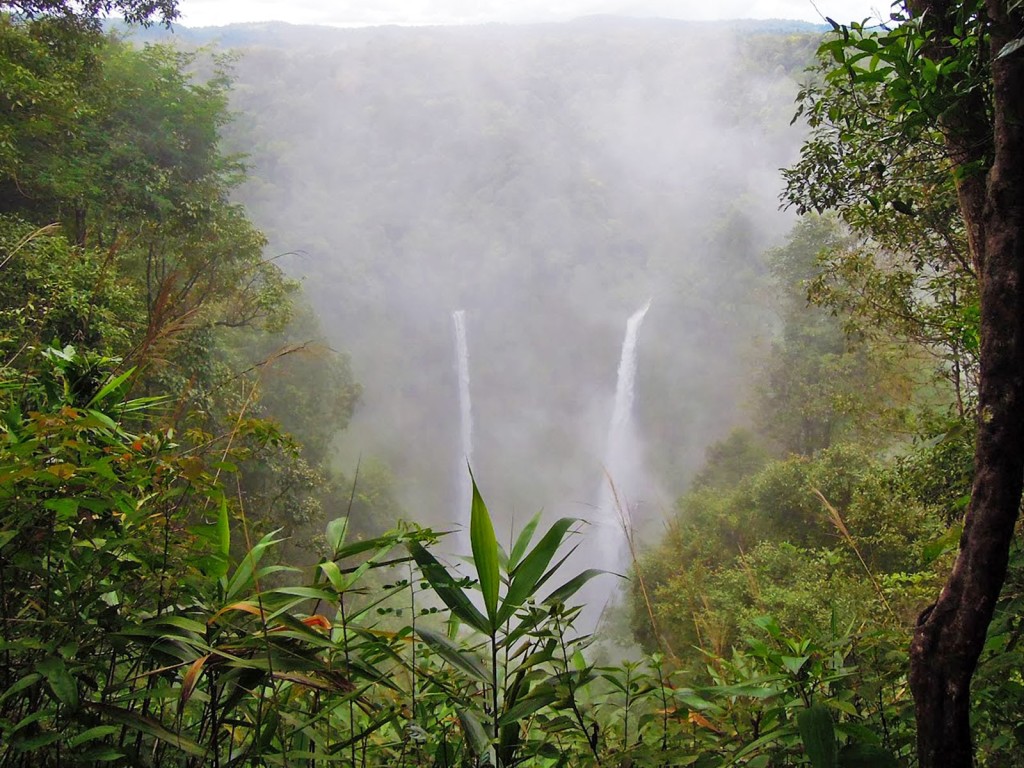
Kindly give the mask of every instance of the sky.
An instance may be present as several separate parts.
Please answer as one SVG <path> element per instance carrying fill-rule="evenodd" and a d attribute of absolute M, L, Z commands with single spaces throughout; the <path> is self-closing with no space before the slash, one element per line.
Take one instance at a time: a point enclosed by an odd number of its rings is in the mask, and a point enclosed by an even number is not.
<path fill-rule="evenodd" d="M 191 27 L 216 26 L 239 22 L 284 21 L 296 24 L 314 24 L 344 26 L 368 26 L 386 24 L 415 25 L 557 22 L 594 14 L 604 14 L 689 20 L 750 19 L 788 19 L 822 22 L 825 15 L 841 22 L 856 20 L 888 18 L 889 0 L 284 0 L 180 0 L 181 24 Z"/>

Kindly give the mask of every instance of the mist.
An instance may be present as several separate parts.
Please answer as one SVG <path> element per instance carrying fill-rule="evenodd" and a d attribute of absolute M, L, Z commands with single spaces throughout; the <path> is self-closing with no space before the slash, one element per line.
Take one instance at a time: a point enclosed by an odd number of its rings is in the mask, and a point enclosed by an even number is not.
<path fill-rule="evenodd" d="M 523 524 L 538 510 L 590 519 L 598 502 L 626 319 L 652 299 L 638 344 L 632 464 L 643 468 L 624 501 L 639 523 L 653 531 L 700 464 L 706 447 L 742 420 L 749 373 L 771 331 L 762 254 L 781 239 L 792 218 L 778 209 L 779 169 L 794 159 L 802 134 L 789 126 L 797 81 L 815 43 L 807 28 L 601 19 L 546 25 L 326 30 L 273 26 L 224 29 L 221 38 L 239 45 L 234 107 L 245 118 L 230 134 L 235 148 L 248 154 L 252 173 L 239 198 L 271 240 L 270 253 L 303 284 L 332 346 L 349 354 L 363 394 L 350 428 L 337 439 L 336 465 L 347 473 L 368 456 L 385 462 L 394 473 L 407 518 L 449 530 L 468 518 L 459 503 L 464 455 L 452 313 L 463 310 L 471 380 L 473 471 L 500 529 Z"/>

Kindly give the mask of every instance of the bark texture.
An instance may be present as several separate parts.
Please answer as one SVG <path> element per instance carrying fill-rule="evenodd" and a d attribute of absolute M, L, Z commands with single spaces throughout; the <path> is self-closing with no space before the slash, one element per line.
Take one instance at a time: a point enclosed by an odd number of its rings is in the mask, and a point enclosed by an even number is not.
<path fill-rule="evenodd" d="M 1005 578 L 1024 481 L 1024 49 L 1002 58 L 997 56 L 1006 43 L 1024 34 L 1024 13 L 1008 10 L 1009 3 L 987 0 L 983 13 L 990 32 L 991 78 L 991 110 L 973 113 L 966 107 L 947 117 L 943 127 L 954 163 L 981 162 L 988 170 L 960 186 L 961 206 L 971 238 L 980 286 L 981 320 L 978 427 L 975 450 L 975 476 L 958 557 L 952 572 L 936 603 L 920 616 L 911 648 L 910 684 L 915 698 L 920 768 L 970 768 L 974 761 L 970 729 L 970 685 Z M 916 0 L 907 7 L 940 37 L 957 12 L 958 2 Z M 983 115 L 988 135 L 971 137 Z"/>

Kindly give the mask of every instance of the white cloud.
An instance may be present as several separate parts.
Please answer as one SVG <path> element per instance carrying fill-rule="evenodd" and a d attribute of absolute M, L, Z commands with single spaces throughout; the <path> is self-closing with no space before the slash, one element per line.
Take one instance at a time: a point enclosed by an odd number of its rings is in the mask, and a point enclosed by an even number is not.
<path fill-rule="evenodd" d="M 747 18 L 778 18 L 821 21 L 823 16 L 845 21 L 888 16 L 888 0 L 741 0 L 563 0 L 556 2 L 541 0 L 378 0 L 290 0 L 286 3 L 275 0 L 181 0 L 181 23 L 187 26 L 212 26 L 240 22 L 280 20 L 298 24 L 326 24 L 344 26 L 358 26 L 384 24 L 458 24 L 494 22 L 515 23 L 562 21 L 589 14 L 610 14 L 630 16 L 701 20 Z"/>

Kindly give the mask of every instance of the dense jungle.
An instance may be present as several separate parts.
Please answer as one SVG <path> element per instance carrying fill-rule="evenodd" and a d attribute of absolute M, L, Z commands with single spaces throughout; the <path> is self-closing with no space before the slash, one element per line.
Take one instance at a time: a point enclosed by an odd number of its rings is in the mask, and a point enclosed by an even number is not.
<path fill-rule="evenodd" d="M 914 768 L 1024 765 L 1024 559 L 1017 532 L 1024 472 L 1024 5 L 1018 0 L 905 0 L 881 20 L 691 22 L 599 16 L 549 24 L 336 28 L 275 23 L 186 28 L 176 0 L 25 0 L 0 4 L 0 768 L 47 766 L 619 766 Z"/>

